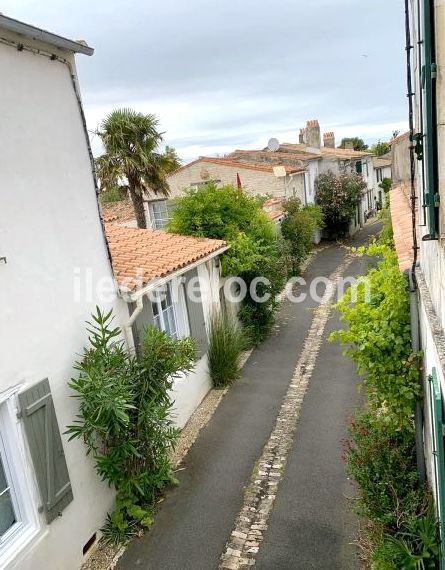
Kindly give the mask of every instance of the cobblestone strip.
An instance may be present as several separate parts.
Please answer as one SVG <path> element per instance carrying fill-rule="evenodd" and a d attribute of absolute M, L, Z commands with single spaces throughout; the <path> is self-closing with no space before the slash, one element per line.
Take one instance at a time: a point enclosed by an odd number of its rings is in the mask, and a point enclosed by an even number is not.
<path fill-rule="evenodd" d="M 237 516 L 233 530 L 220 559 L 219 569 L 230 570 L 244 570 L 254 566 L 274 503 L 297 426 L 302 402 L 315 366 L 318 353 L 322 343 L 324 330 L 330 314 L 338 280 L 353 260 L 349 255 L 330 276 L 325 293 L 319 306 L 315 309 L 312 323 L 306 338 L 290 384 L 281 406 L 276 422 L 269 439 L 264 448 L 261 457 L 255 465 L 249 484 L 245 491 L 242 509 Z"/>

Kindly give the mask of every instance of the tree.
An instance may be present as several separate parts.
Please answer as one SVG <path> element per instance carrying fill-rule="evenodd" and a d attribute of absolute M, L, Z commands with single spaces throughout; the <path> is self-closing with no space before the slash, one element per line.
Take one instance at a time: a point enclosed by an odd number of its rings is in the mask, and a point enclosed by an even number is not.
<path fill-rule="evenodd" d="M 347 146 L 352 144 L 353 149 L 357 151 L 364 151 L 368 149 L 368 145 L 366 145 L 362 139 L 358 137 L 347 137 L 342 139 L 340 146 L 337 148 L 341 148 L 344 149 L 349 147 Z"/>
<path fill-rule="evenodd" d="M 152 192 L 166 196 L 168 192 L 168 186 L 165 179 L 166 173 L 166 167 L 170 159 L 166 160 L 165 154 L 159 152 L 158 147 L 162 140 L 162 134 L 158 132 L 158 120 L 153 114 L 146 115 L 127 108 L 114 110 L 103 120 L 97 133 L 101 138 L 105 151 L 96 161 L 96 169 L 101 189 L 106 191 L 112 188 L 120 187 L 128 190 L 133 204 L 137 222 L 138 228 L 146 228 L 146 221 L 144 207 L 144 193 Z"/>
<path fill-rule="evenodd" d="M 164 169 L 167 175 L 177 170 L 180 167 L 182 163 L 177 153 L 176 149 L 170 146 L 166 145 L 164 153 L 165 164 Z"/>
<path fill-rule="evenodd" d="M 358 204 L 361 198 L 362 193 L 367 187 L 366 183 L 358 173 L 345 174 L 337 176 L 330 171 L 324 174 L 320 174 L 316 182 L 316 203 L 322 207 L 324 221 L 326 228 L 334 237 L 347 235 L 351 221 L 355 215 Z"/>
<path fill-rule="evenodd" d="M 195 190 L 186 191 L 184 196 L 176 199 L 173 218 L 168 227 L 168 231 L 188 235 L 226 240 L 231 247 L 222 257 L 222 269 L 225 276 L 240 276 L 246 284 L 248 293 L 243 301 L 239 315 L 245 330 L 253 344 L 257 344 L 267 336 L 272 329 L 274 322 L 274 315 L 277 308 L 276 297 L 283 287 L 287 274 L 287 265 L 282 253 L 284 242 L 277 233 L 273 224 L 262 209 L 261 205 L 263 200 L 259 197 L 251 196 L 231 185 L 218 188 L 212 183 L 208 183 Z M 269 293 L 269 299 L 264 302 L 255 301 L 250 294 L 250 285 L 256 277 L 265 277 L 270 284 L 258 284 L 257 291 L 259 297 Z"/>
<path fill-rule="evenodd" d="M 379 140 L 378 142 L 371 146 L 370 151 L 374 154 L 379 157 L 384 155 L 390 152 L 391 148 L 388 142 L 386 142 Z"/>

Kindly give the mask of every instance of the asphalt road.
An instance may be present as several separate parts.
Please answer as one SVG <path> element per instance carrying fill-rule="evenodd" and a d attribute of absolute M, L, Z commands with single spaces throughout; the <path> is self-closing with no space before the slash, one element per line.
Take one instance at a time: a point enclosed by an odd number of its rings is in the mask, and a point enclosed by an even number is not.
<path fill-rule="evenodd" d="M 202 431 L 183 463 L 184 470 L 177 473 L 181 485 L 167 492 L 150 531 L 130 544 L 117 566 L 121 570 L 139 569 L 174 570 L 217 570 L 220 557 L 242 504 L 244 488 L 270 434 L 312 320 L 312 310 L 317 304 L 308 297 L 304 302 L 298 304 L 284 303 L 278 317 L 276 332 L 252 353 L 239 380 L 226 395 L 207 426 Z M 353 364 L 342 356 L 340 347 L 324 340 L 302 409 L 294 444 L 257 561 L 259 569 L 357 569 L 354 545 L 355 519 L 350 513 L 347 498 L 353 491 L 345 475 L 341 455 L 347 417 L 359 400 Z M 345 257 L 345 248 L 334 244 L 318 253 L 305 275 L 307 283 L 314 277 L 330 275 Z M 378 228 L 374 225 L 363 230 L 353 241 L 352 245 L 358 245 Z M 367 261 L 363 260 L 353 262 L 347 274 L 361 273 Z M 326 334 L 338 326 L 335 315 L 327 327 Z"/>

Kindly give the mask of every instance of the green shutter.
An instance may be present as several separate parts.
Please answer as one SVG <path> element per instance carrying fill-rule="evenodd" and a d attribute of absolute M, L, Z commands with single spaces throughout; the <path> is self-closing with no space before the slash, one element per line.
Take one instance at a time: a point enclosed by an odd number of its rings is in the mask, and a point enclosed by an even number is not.
<path fill-rule="evenodd" d="M 25 430 L 40 492 L 43 502 L 43 509 L 48 523 L 52 522 L 66 507 L 73 499 L 72 491 L 61 438 L 48 379 L 44 379 L 18 395 L 20 410 L 20 416 L 24 422 Z"/>
<path fill-rule="evenodd" d="M 435 44 L 434 35 L 434 0 L 423 0 L 423 32 L 424 62 L 422 70 L 423 108 L 424 138 L 423 153 L 425 182 L 425 206 L 427 213 L 427 221 L 429 232 L 427 239 L 436 239 L 438 235 L 438 209 L 439 195 L 437 191 L 438 187 L 437 164 L 436 105 L 436 96 L 435 92 L 436 86 Z"/>
<path fill-rule="evenodd" d="M 190 300 L 187 294 L 187 289 L 190 279 L 198 277 L 198 272 L 196 268 L 185 274 L 185 293 L 190 332 L 191 336 L 196 340 L 198 348 L 198 353 L 200 357 L 206 353 L 208 348 L 208 336 L 206 328 L 204 313 L 201 299 L 197 301 Z"/>
<path fill-rule="evenodd" d="M 436 369 L 433 367 L 431 376 L 429 376 L 430 386 L 430 417 L 431 425 L 432 445 L 435 486 L 435 495 L 438 521 L 439 519 L 441 541 L 440 562 L 440 566 L 441 570 L 445 570 L 445 468 L 444 435 L 443 407 L 440 387 L 437 376 Z"/>
<path fill-rule="evenodd" d="M 355 164 L 356 172 L 361 175 L 363 170 L 362 161 L 357 161 Z"/>

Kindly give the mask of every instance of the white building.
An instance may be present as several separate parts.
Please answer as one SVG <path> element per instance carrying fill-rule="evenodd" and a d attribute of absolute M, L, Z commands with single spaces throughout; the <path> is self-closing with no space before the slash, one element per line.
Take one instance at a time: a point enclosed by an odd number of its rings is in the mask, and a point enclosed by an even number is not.
<path fill-rule="evenodd" d="M 228 249 L 224 241 L 171 234 L 164 232 L 107 224 L 106 232 L 113 262 L 114 272 L 122 294 L 129 304 L 131 315 L 125 326 L 128 345 L 138 351 L 143 341 L 144 328 L 153 324 L 175 338 L 190 336 L 197 341 L 198 359 L 192 372 L 174 380 L 172 395 L 174 402 L 173 419 L 179 427 L 183 427 L 212 386 L 207 367 L 207 353 L 211 315 L 220 309 L 220 270 L 219 255 Z"/>
<path fill-rule="evenodd" d="M 418 441 L 419 473 L 423 472 L 422 456 L 425 458 L 427 475 L 435 497 L 441 533 L 441 568 L 445 568 L 445 461 L 444 448 L 445 340 L 444 336 L 445 318 L 445 255 L 444 251 L 445 225 L 444 207 L 445 201 L 445 6 L 443 1 L 421 0 L 409 0 L 410 43 L 407 47 L 412 85 L 408 85 L 412 103 L 414 123 L 411 130 L 392 141 L 394 187 L 390 200 L 396 246 L 401 268 L 411 268 L 412 333 L 414 350 L 420 347 L 424 355 L 423 372 L 424 392 L 422 401 L 424 416 L 418 411 L 416 418 Z M 413 184 L 410 179 L 411 161 L 415 168 Z M 411 205 L 415 202 L 415 222 L 413 227 Z M 411 240 L 408 247 L 408 233 Z"/>
<path fill-rule="evenodd" d="M 72 366 L 89 343 L 85 323 L 98 305 L 104 310 L 114 309 L 116 326 L 122 326 L 129 349 L 139 346 L 141 326 L 153 323 L 174 336 L 192 335 L 197 339 L 201 357 L 192 373 L 175 381 L 172 397 L 175 401 L 174 420 L 182 427 L 211 386 L 205 356 L 209 315 L 219 304 L 219 254 L 227 248 L 224 243 L 114 226 L 109 231 L 115 274 L 100 216 L 90 146 L 81 104 L 74 54 L 92 55 L 93 50 L 86 46 L 0 15 L 0 74 L 3 79 L 0 101 L 3 110 L 0 126 L 0 186 L 4 193 L 0 214 L 0 454 L 0 568 L 61 570 L 79 568 L 92 545 L 97 541 L 107 513 L 114 508 L 114 492 L 97 477 L 93 462 L 81 440 L 68 441 L 65 428 L 74 422 L 79 406 L 67 384 L 76 373 Z M 123 291 L 119 251 L 129 240 L 118 240 L 119 230 L 162 235 L 150 243 L 152 261 L 140 252 L 135 262 L 143 279 L 142 290 Z M 181 274 L 187 278 L 200 277 L 198 302 L 191 304 L 182 296 L 164 304 L 147 304 L 145 293 L 168 282 L 170 288 L 180 281 Z M 132 224 L 127 207 L 125 224 Z M 150 272 L 150 263 L 155 264 L 157 273 Z M 124 271 L 129 271 L 126 258 Z"/>
<path fill-rule="evenodd" d="M 114 307 L 118 321 L 128 320 L 128 308 L 111 294 L 108 303 L 101 301 L 95 287 L 103 277 L 112 283 L 113 277 L 98 210 L 88 137 L 81 104 L 74 57 L 76 53 L 90 55 L 94 52 L 85 44 L 72 41 L 0 15 L 0 74 L 3 79 L 0 94 L 2 113 L 0 124 L 0 184 L 3 194 L 0 217 L 0 382 L 0 568 L 39 569 L 57 570 L 78 568 L 83 560 L 83 551 L 94 538 L 113 504 L 113 493 L 98 479 L 91 459 L 85 456 L 85 448 L 80 441 L 67 442 L 66 426 L 73 423 L 78 405 L 71 395 L 68 382 L 74 374 L 73 364 L 88 342 L 84 325 L 99 302 L 104 308 Z M 90 295 L 78 295 L 76 287 L 87 272 L 93 277 Z"/>

